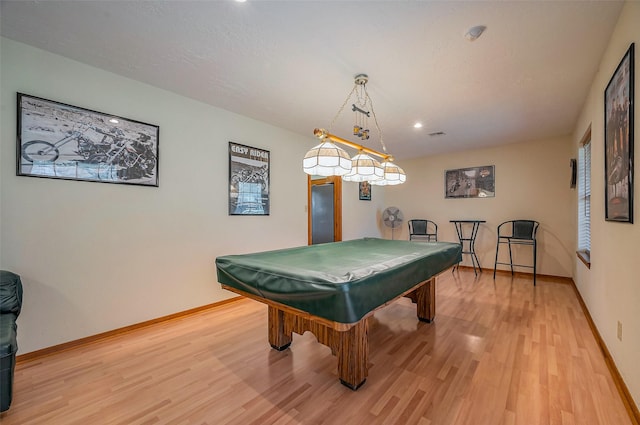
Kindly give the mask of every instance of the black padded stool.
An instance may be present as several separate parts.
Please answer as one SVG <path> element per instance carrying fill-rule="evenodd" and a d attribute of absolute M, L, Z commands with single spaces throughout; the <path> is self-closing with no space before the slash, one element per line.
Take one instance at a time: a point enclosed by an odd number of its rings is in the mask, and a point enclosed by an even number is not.
<path fill-rule="evenodd" d="M 497 228 L 498 240 L 497 244 L 493 276 L 495 280 L 497 264 L 510 265 L 512 276 L 514 272 L 513 267 L 533 268 L 533 279 L 534 287 L 536 284 L 537 244 L 536 239 L 536 234 L 539 224 L 537 221 L 529 220 L 512 220 L 501 223 Z M 533 265 L 513 264 L 511 245 L 529 245 L 533 247 Z M 498 256 L 500 244 L 507 244 L 509 248 L 509 262 L 498 262 Z"/>
<path fill-rule="evenodd" d="M 413 219 L 408 221 L 409 233 L 409 240 L 437 241 L 437 229 L 438 227 L 436 223 L 430 220 L 418 219 Z"/>

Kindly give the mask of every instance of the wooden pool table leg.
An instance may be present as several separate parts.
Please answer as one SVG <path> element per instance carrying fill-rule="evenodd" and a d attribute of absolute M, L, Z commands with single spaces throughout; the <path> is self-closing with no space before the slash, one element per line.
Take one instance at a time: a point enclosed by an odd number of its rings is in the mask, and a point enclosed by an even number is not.
<path fill-rule="evenodd" d="M 436 297 L 436 282 L 435 278 L 433 278 L 405 296 L 409 298 L 415 303 L 416 303 L 417 315 L 420 321 L 424 321 L 430 323 L 435 319 Z"/>
<path fill-rule="evenodd" d="M 287 333 L 285 329 L 285 312 L 272 306 L 268 306 L 268 337 L 271 347 L 279 351 L 287 349 L 290 345 L 292 341 L 292 332 L 290 328 Z"/>
<path fill-rule="evenodd" d="M 313 332 L 319 343 L 329 347 L 338 360 L 338 375 L 341 383 L 353 390 L 357 390 L 365 381 L 368 374 L 368 319 L 364 318 L 346 330 L 337 330 L 322 323 L 299 315 L 291 311 L 287 311 L 268 305 L 268 337 L 270 345 L 275 349 L 281 351 L 289 347 L 292 341 L 292 332 L 302 335 L 307 331 Z"/>
<path fill-rule="evenodd" d="M 346 331 L 337 332 L 338 344 L 336 355 L 338 359 L 338 373 L 341 383 L 355 391 L 365 383 L 368 373 L 368 320 L 365 318 Z"/>

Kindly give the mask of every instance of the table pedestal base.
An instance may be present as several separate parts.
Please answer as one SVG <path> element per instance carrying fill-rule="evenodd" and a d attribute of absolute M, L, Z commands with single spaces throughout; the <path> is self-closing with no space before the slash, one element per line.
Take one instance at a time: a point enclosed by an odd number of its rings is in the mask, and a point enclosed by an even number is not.
<path fill-rule="evenodd" d="M 477 276 L 478 271 L 482 272 L 482 269 L 475 251 L 475 242 L 480 224 L 487 222 L 484 220 L 450 220 L 450 222 L 454 224 L 462 249 L 462 255 L 466 254 L 470 255 L 475 275 Z M 466 229 L 470 230 L 470 234 L 465 237 L 465 225 L 468 225 Z M 459 267 L 459 263 L 452 268 L 452 272 Z M 465 249 L 465 242 L 467 245 L 467 249 Z"/>

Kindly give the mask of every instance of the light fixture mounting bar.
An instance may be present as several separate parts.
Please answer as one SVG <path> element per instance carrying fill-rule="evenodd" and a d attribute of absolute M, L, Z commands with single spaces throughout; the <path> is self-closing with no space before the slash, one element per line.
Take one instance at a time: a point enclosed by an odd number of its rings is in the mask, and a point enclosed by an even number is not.
<path fill-rule="evenodd" d="M 366 153 L 377 156 L 385 161 L 393 161 L 392 155 L 385 154 L 361 145 L 354 143 L 350 141 L 334 135 L 327 132 L 327 130 L 323 129 L 316 128 L 314 131 L 314 135 L 320 139 L 328 139 L 342 144 Z"/>

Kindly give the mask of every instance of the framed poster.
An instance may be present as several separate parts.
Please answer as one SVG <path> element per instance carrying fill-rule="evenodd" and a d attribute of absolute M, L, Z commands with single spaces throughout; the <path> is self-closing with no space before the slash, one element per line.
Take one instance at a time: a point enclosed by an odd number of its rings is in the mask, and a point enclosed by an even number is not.
<path fill-rule="evenodd" d="M 367 181 L 362 181 L 364 182 L 359 182 L 359 200 L 371 200 L 371 184 Z"/>
<path fill-rule="evenodd" d="M 18 93 L 17 100 L 17 176 L 39 177 L 111 183 L 120 183 L 158 187 L 159 127 L 110 114 L 95 111 L 37 97 Z"/>
<path fill-rule="evenodd" d="M 495 174 L 494 165 L 483 166 L 449 170 L 445 170 L 445 198 L 482 198 L 495 196 Z"/>
<path fill-rule="evenodd" d="M 239 144 L 229 141 L 229 215 L 269 215 L 270 206 L 269 191 L 270 169 L 270 155 L 269 151 Z"/>
<path fill-rule="evenodd" d="M 634 44 L 631 45 L 619 64 L 605 90 L 604 102 L 605 120 L 605 220 L 612 221 L 633 223 L 633 197 L 634 121 Z"/>

